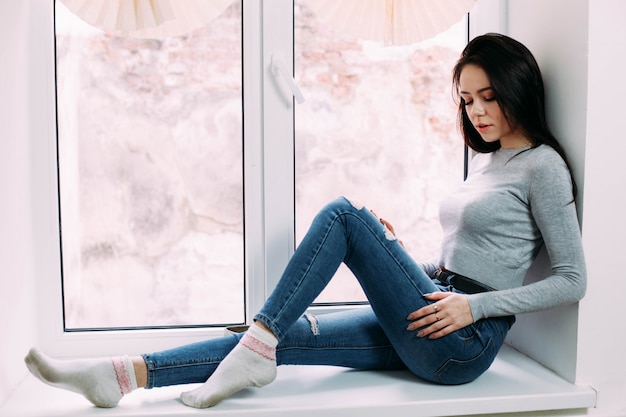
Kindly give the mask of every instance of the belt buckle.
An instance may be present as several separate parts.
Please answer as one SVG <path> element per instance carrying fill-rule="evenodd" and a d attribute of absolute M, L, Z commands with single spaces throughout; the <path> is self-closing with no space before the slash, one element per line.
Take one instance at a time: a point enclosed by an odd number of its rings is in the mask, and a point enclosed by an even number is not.
<path fill-rule="evenodd" d="M 450 281 L 449 280 L 450 277 L 456 275 L 442 267 L 441 266 L 438 272 L 437 271 L 436 277 L 442 284 L 447 285 L 452 285 Z"/>

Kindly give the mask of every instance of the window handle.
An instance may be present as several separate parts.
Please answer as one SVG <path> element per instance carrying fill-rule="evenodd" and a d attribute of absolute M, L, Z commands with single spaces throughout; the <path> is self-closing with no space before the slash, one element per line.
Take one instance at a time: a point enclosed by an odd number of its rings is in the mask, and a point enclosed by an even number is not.
<path fill-rule="evenodd" d="M 302 104 L 305 100 L 301 90 L 293 77 L 290 72 L 280 59 L 272 53 L 271 58 L 271 70 L 273 75 L 277 78 L 282 77 L 289 87 L 298 104 Z"/>

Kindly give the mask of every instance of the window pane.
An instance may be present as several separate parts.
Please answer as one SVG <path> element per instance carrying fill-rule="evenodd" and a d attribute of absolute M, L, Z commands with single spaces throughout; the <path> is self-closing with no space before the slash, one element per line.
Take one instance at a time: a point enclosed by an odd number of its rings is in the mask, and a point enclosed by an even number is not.
<path fill-rule="evenodd" d="M 237 1 L 205 27 L 185 36 L 154 40 L 106 35 L 83 22 L 57 1 L 56 9 L 58 140 L 63 262 L 65 329 L 96 328 L 115 328 L 229 324 L 244 322 L 244 283 L 242 155 L 241 6 Z"/>
<path fill-rule="evenodd" d="M 296 242 L 300 241 L 318 210 L 329 201 L 341 195 L 357 200 L 393 224 L 397 234 L 416 260 L 431 260 L 439 250 L 441 235 L 438 219 L 438 204 L 442 196 L 463 179 L 464 147 L 456 128 L 456 111 L 451 92 L 451 70 L 467 40 L 466 19 L 435 39 L 407 46 L 386 46 L 380 42 L 364 41 L 334 30 L 332 26 L 318 18 L 303 0 L 296 0 L 295 55 L 296 77 L 308 100 L 296 108 Z M 349 302 L 366 300 L 348 269 L 342 266 L 338 274 L 316 302 Z"/>

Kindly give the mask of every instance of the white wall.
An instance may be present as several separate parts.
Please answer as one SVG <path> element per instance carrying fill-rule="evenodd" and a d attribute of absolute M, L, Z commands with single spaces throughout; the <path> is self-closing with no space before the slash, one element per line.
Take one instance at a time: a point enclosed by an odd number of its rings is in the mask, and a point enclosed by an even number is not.
<path fill-rule="evenodd" d="M 33 252 L 34 241 L 31 216 L 32 198 L 31 175 L 32 162 L 30 140 L 28 95 L 29 89 L 29 68 L 28 63 L 30 30 L 28 22 L 28 2 L 18 1 L 1 1 L 0 7 L 0 197 L 0 298 L 0 404 L 5 400 L 11 391 L 27 373 L 22 360 L 28 349 L 35 341 L 34 257 Z"/>
<path fill-rule="evenodd" d="M 626 281 L 621 273 L 626 245 L 626 226 L 621 193 L 624 188 L 623 181 L 626 176 L 626 145 L 624 138 L 622 105 L 626 92 L 622 69 L 626 62 L 626 31 L 623 20 L 626 15 L 626 3 L 622 0 L 508 0 L 508 33 L 526 44 L 537 57 L 546 81 L 548 110 L 552 127 L 567 149 L 575 166 L 577 179 L 583 191 L 579 199 L 582 215 L 583 240 L 585 247 L 589 279 L 588 292 L 579 307 L 577 377 L 578 383 L 591 385 L 600 392 L 598 408 L 589 410 L 589 414 L 605 416 L 626 416 L 626 363 L 620 359 L 625 351 L 622 336 L 626 306 L 622 295 L 626 293 Z"/>
<path fill-rule="evenodd" d="M 590 280 L 588 292 L 581 305 L 579 325 L 579 348 L 578 375 L 580 381 L 589 383 L 599 390 L 599 407 L 594 414 L 605 416 L 626 416 L 626 370 L 624 337 L 626 310 L 626 280 L 624 263 L 626 244 L 626 222 L 624 207 L 624 180 L 626 176 L 626 135 L 624 131 L 625 116 L 623 103 L 626 97 L 626 85 L 622 71 L 626 65 L 626 3 L 622 0 L 589 0 L 589 46 L 587 135 L 585 181 L 585 204 L 583 233 Z"/>
<path fill-rule="evenodd" d="M 506 33 L 525 44 L 534 54 L 542 70 L 546 91 L 546 108 L 551 128 L 566 150 L 573 166 L 575 179 L 580 186 L 580 192 L 577 201 L 580 216 L 584 211 L 584 190 L 582 186 L 584 180 L 587 100 L 587 70 L 588 6 L 586 0 L 508 0 Z M 575 381 L 576 377 L 578 322 L 578 305 L 570 305 L 561 308 L 518 316 L 518 321 L 509 336 L 509 343 L 553 370 L 569 381 Z M 535 264 L 528 277 L 530 281 L 549 275 L 549 263 L 546 256 L 542 256 Z"/>

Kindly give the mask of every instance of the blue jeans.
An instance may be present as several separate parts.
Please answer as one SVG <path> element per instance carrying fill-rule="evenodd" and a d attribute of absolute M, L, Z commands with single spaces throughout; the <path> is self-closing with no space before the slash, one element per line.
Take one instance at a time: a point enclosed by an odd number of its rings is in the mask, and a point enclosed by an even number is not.
<path fill-rule="evenodd" d="M 416 338 L 416 331 L 407 331 L 407 316 L 412 312 L 431 303 L 422 296 L 431 292 L 457 290 L 439 285 L 429 277 L 369 210 L 363 207 L 356 207 L 344 197 L 332 202 L 319 212 L 305 237 L 293 255 L 276 287 L 255 319 L 269 327 L 279 340 L 277 355 L 277 364 L 333 365 L 359 369 L 408 369 L 422 379 L 441 384 L 459 384 L 472 381 L 488 369 L 504 341 L 510 325 L 508 318 L 491 318 L 482 320 L 439 339 Z M 148 389 L 152 387 L 205 381 L 240 339 L 239 335 L 210 340 L 144 356 L 148 369 Z M 319 316 L 303 315 L 313 301 L 327 285 L 342 262 L 348 266 L 357 278 L 372 307 Z"/>

